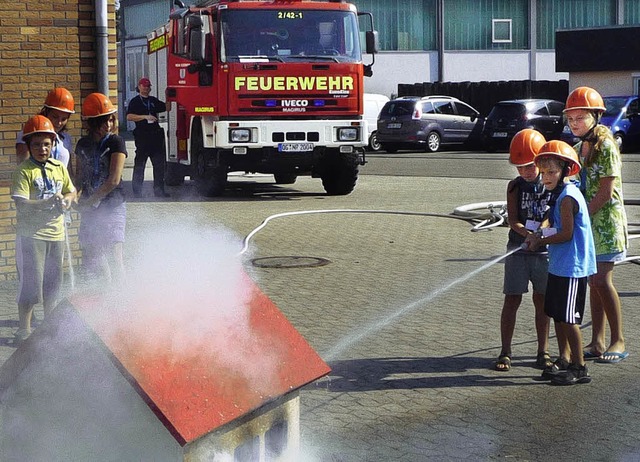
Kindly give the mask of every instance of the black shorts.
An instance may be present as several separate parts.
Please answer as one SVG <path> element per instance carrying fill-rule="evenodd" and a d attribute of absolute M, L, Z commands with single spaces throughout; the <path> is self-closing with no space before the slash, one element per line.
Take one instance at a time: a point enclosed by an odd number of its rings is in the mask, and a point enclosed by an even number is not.
<path fill-rule="evenodd" d="M 547 289 L 545 295 L 545 313 L 557 322 L 561 322 L 580 325 L 583 319 L 585 304 L 588 278 L 575 278 L 558 276 L 548 273 Z"/>

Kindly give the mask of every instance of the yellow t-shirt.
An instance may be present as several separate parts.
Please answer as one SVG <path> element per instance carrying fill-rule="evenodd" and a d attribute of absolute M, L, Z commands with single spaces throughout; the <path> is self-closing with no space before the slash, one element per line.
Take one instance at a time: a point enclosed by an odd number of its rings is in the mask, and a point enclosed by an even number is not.
<path fill-rule="evenodd" d="M 43 167 L 30 158 L 20 164 L 14 173 L 11 191 L 11 196 L 14 200 L 24 199 L 35 200 L 46 199 L 59 192 L 64 195 L 76 190 L 70 179 L 68 171 L 60 161 L 53 159 L 49 159 L 44 166 L 47 175 L 43 175 Z M 17 235 L 52 241 L 59 241 L 64 240 L 64 232 L 63 213 L 55 207 L 49 210 L 31 210 L 17 209 Z"/>

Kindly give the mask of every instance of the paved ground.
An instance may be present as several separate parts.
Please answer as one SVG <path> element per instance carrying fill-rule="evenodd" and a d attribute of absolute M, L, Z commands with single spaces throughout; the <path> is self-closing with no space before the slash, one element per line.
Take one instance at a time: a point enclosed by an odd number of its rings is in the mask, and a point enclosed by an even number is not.
<path fill-rule="evenodd" d="M 589 385 L 554 387 L 537 380 L 539 373 L 532 365 L 536 351 L 531 300 L 525 299 L 520 311 L 514 344 L 515 364 L 509 374 L 490 370 L 499 349 L 499 322 L 503 268 L 499 262 L 476 274 L 475 270 L 503 254 L 507 228 L 473 234 L 468 223 L 448 218 L 383 214 L 322 213 L 274 219 L 252 239 L 246 269 L 329 364 L 333 373 L 302 391 L 302 423 L 303 461 L 543 460 L 640 460 L 638 425 L 640 414 L 640 352 L 635 334 L 640 331 L 640 267 L 630 264 L 617 266 L 614 277 L 622 298 L 629 359 L 617 365 L 589 364 L 594 381 Z M 319 180 L 301 179 L 291 188 L 276 187 L 257 176 L 251 186 L 240 177 L 225 198 L 206 201 L 194 196 L 189 186 L 174 191 L 171 200 L 146 199 L 129 203 L 127 255 L 136 255 L 136 244 L 158 228 L 185 241 L 210 229 L 212 222 L 231 230 L 239 241 L 271 214 L 296 211 L 347 209 L 411 211 L 448 214 L 458 205 L 503 199 L 505 180 L 378 176 L 362 175 L 354 193 L 344 197 L 322 196 Z M 9 341 L 17 323 L 13 283 L 0 286 L 0 357 L 4 359 L 14 350 Z M 255 268 L 249 259 L 279 256 L 318 257 L 331 261 L 325 266 L 302 268 Z M 627 196 L 640 198 L 639 183 L 625 185 Z M 632 221 L 640 222 L 640 210 L 630 209 Z M 640 252 L 637 239 L 631 246 L 636 255 Z M 584 327 L 584 336 L 590 338 L 589 322 Z"/>

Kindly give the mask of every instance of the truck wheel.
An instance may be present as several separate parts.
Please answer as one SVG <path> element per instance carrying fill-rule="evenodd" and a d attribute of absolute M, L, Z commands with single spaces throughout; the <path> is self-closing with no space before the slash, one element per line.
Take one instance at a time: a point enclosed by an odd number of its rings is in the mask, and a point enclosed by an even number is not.
<path fill-rule="evenodd" d="M 166 162 L 165 179 L 165 184 L 169 186 L 180 186 L 184 184 L 185 176 L 184 168 L 181 164 L 173 162 Z"/>
<path fill-rule="evenodd" d="M 346 195 L 352 192 L 355 187 L 357 181 L 359 169 L 358 158 L 358 154 L 354 151 L 353 153 L 343 154 L 338 153 L 325 155 L 323 165 L 321 177 L 323 186 L 328 195 Z"/>
<path fill-rule="evenodd" d="M 274 174 L 275 183 L 278 184 L 293 184 L 296 182 L 297 176 L 295 173 L 278 173 Z"/>
<path fill-rule="evenodd" d="M 207 197 L 213 197 L 222 195 L 226 187 L 227 175 L 227 163 L 219 156 L 215 159 L 217 151 L 205 149 L 203 145 L 202 134 L 199 130 L 193 130 L 191 140 L 191 151 L 196 160 L 195 171 L 195 177 L 196 189 L 200 195 Z"/>
<path fill-rule="evenodd" d="M 219 161 L 217 166 L 213 167 L 207 165 L 206 153 L 202 152 L 202 154 L 198 155 L 198 174 L 196 180 L 196 188 L 199 194 L 206 197 L 212 197 L 221 196 L 224 192 L 227 180 L 227 165 L 221 160 Z"/>

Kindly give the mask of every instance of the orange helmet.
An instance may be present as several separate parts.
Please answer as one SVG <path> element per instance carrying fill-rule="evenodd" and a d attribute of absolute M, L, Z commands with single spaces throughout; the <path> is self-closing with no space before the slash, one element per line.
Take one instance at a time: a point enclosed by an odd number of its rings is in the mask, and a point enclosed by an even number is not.
<path fill-rule="evenodd" d="M 26 142 L 30 136 L 39 133 L 43 133 L 50 134 L 53 140 L 57 137 L 57 135 L 52 123 L 48 118 L 42 115 L 35 115 L 28 119 L 23 128 L 23 133 L 22 140 Z"/>
<path fill-rule="evenodd" d="M 509 155 L 509 162 L 517 167 L 527 166 L 534 163 L 534 157 L 545 143 L 546 141 L 543 135 L 539 132 L 533 129 L 523 129 L 516 133 L 510 144 Z"/>
<path fill-rule="evenodd" d="M 569 167 L 569 171 L 565 176 L 571 176 L 575 175 L 580 171 L 581 167 L 576 151 L 568 144 L 566 142 L 558 140 L 551 140 L 544 144 L 540 149 L 535 158 L 536 165 L 541 158 L 552 157 L 558 158 L 568 163 Z"/>
<path fill-rule="evenodd" d="M 82 106 L 82 117 L 86 119 L 93 118 L 115 113 L 117 110 L 108 97 L 101 93 L 92 93 L 84 99 Z"/>
<path fill-rule="evenodd" d="M 604 112 L 606 109 L 604 102 L 600 94 L 595 90 L 589 87 L 583 86 L 575 89 L 570 93 L 566 101 L 564 112 L 566 112 L 577 109 L 582 109 L 592 111 Z"/>
<path fill-rule="evenodd" d="M 66 89 L 62 87 L 57 87 L 50 91 L 45 99 L 44 106 L 48 108 L 56 109 L 63 112 L 70 113 L 75 113 L 74 106 L 75 104 L 74 99 L 70 92 Z"/>

